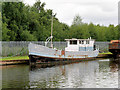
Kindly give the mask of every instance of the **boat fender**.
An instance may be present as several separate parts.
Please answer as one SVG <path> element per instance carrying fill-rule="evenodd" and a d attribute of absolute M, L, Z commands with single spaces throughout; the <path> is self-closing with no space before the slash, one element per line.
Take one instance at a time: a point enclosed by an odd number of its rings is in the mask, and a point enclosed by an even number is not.
<path fill-rule="evenodd" d="M 61 52 L 61 55 L 65 55 L 65 51 L 63 49 Z"/>

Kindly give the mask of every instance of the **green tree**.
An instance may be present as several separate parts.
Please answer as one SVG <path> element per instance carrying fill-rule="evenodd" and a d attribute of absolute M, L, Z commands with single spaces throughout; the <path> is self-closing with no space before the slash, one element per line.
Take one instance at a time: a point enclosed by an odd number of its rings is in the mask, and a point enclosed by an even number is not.
<path fill-rule="evenodd" d="M 78 15 L 76 15 L 73 20 L 72 25 L 79 25 L 83 24 L 81 17 Z"/>
<path fill-rule="evenodd" d="M 90 23 L 88 26 L 89 33 L 91 38 L 96 39 L 97 37 L 97 35 L 95 27 L 93 23 Z"/>
<path fill-rule="evenodd" d="M 96 37 L 97 41 L 106 41 L 106 39 L 105 30 L 103 26 L 96 25 L 98 26 L 96 26 L 97 34 L 96 36 L 98 37 Z"/>
<path fill-rule="evenodd" d="M 36 36 L 35 38 L 32 34 L 31 35 L 29 31 L 26 30 L 22 32 L 21 37 L 23 41 L 37 41 Z"/>
<path fill-rule="evenodd" d="M 41 2 L 40 0 L 37 0 L 35 4 L 34 5 L 34 6 L 38 11 L 39 14 L 41 12 L 44 11 L 44 8 L 46 4 Z"/>
<path fill-rule="evenodd" d="M 51 19 L 53 15 L 53 37 L 54 35 L 53 41 L 62 41 L 67 38 L 74 38 L 85 39 L 91 37 L 94 39 L 96 39 L 98 41 L 109 41 L 113 39 L 117 39 L 120 38 L 120 28 L 118 24 L 116 27 L 113 25 L 106 26 L 94 25 L 93 23 L 87 24 L 88 23 L 83 23 L 81 17 L 78 15 L 76 15 L 73 19 L 72 25 L 70 26 L 69 26 L 66 24 L 59 21 L 57 17 L 56 19 L 56 14 L 53 14 L 53 11 L 50 9 L 45 9 L 45 5 L 46 5 L 43 1 L 43 3 L 39 0 L 37 0 L 35 4 L 32 6 L 26 5 L 22 2 L 4 2 L 2 6 L 2 18 L 3 24 L 1 21 L 1 25 L 3 25 L 3 29 L 2 33 L 3 35 L 3 39 L 1 40 L 8 41 L 30 41 L 34 40 L 34 41 L 38 40 L 41 41 L 45 41 L 51 34 Z"/>
<path fill-rule="evenodd" d="M 2 26 L 2 40 L 5 41 L 9 41 L 10 40 L 10 36 L 8 35 L 10 32 L 11 31 L 7 28 L 7 24 L 5 23 L 3 23 Z"/>

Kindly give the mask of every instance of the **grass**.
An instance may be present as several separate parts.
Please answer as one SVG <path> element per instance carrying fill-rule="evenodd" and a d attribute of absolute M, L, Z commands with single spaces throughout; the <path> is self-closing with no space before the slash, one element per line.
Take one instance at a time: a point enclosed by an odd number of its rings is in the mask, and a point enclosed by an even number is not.
<path fill-rule="evenodd" d="M 29 59 L 29 57 L 27 56 L 17 56 L 13 57 L 6 57 L 0 58 L 0 61 L 11 60 L 20 60 L 25 59 Z"/>
<path fill-rule="evenodd" d="M 98 53 L 101 54 L 113 54 L 110 52 L 106 52 L 104 53 Z"/>

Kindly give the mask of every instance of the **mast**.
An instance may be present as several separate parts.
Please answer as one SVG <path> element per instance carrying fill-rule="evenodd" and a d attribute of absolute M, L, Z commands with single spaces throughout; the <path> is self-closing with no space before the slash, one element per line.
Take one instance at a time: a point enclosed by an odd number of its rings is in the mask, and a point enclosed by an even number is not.
<path fill-rule="evenodd" d="M 51 26 L 51 48 L 53 48 L 52 38 L 54 37 L 52 36 L 53 30 L 53 17 L 52 15 Z"/>

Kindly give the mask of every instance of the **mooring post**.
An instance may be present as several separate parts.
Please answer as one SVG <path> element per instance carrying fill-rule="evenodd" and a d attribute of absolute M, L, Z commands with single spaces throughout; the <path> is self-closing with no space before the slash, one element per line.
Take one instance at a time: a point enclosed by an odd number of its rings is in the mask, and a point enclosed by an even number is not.
<path fill-rule="evenodd" d="M 35 58 L 31 55 L 29 55 L 29 65 L 36 65 L 36 58 Z"/>

